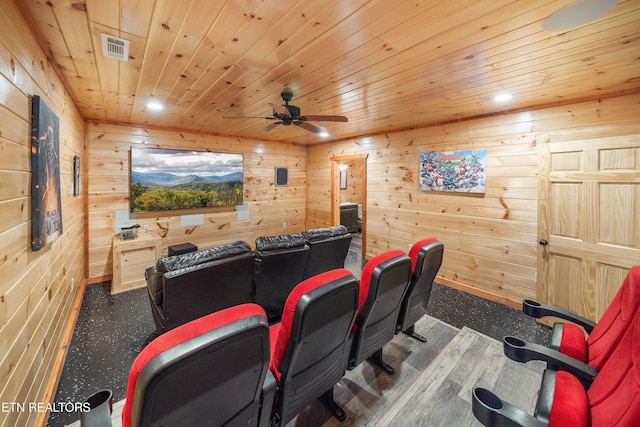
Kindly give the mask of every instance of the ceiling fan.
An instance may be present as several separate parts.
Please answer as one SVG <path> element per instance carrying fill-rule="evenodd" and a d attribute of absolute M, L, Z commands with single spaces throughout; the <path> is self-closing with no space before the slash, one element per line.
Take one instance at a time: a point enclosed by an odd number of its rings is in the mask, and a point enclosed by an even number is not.
<path fill-rule="evenodd" d="M 298 126 L 306 130 L 315 134 L 321 134 L 325 131 L 319 127 L 308 122 L 313 121 L 322 121 L 345 122 L 349 121 L 346 116 L 323 115 L 310 115 L 302 116 L 300 108 L 294 105 L 290 105 L 289 102 L 293 97 L 293 91 L 289 88 L 285 86 L 280 95 L 286 105 L 280 105 L 271 103 L 267 104 L 272 108 L 273 112 L 272 117 L 249 117 L 227 116 L 221 118 L 263 118 L 269 120 L 277 120 L 264 128 L 263 131 L 269 131 L 279 125 L 289 126 L 292 125 Z"/>

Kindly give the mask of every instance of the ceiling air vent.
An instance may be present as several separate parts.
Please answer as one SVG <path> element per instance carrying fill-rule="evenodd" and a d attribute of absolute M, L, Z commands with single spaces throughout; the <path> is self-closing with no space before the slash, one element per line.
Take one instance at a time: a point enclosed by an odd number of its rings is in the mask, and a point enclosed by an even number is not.
<path fill-rule="evenodd" d="M 103 54 L 108 57 L 124 61 L 128 61 L 129 55 L 130 41 L 102 33 L 101 35 L 102 39 Z"/>

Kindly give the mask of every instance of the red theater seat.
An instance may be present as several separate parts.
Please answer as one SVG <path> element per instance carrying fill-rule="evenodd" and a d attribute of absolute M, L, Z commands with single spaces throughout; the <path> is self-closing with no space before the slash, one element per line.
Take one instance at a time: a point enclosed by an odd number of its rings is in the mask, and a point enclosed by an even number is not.
<path fill-rule="evenodd" d="M 392 250 L 377 255 L 368 262 L 363 270 L 360 282 L 360 299 L 359 310 L 354 327 L 354 334 L 349 363 L 350 370 L 368 358 L 391 375 L 395 372 L 393 368 L 382 360 L 382 347 L 393 339 L 398 322 L 398 316 L 400 305 L 408 287 L 411 275 L 411 259 L 400 250 Z"/>
<path fill-rule="evenodd" d="M 346 347 L 347 339 L 352 328 L 358 304 L 359 281 L 347 270 L 342 268 L 329 271 L 307 279 L 296 286 L 286 300 L 281 322 L 271 326 L 271 357 L 270 368 L 277 381 L 278 389 L 275 400 L 272 422 L 274 426 L 285 425 L 312 401 L 319 398 L 331 410 L 335 417 L 342 421 L 347 417 L 344 412 L 333 399 L 333 387 L 344 375 L 348 351 Z"/>
<path fill-rule="evenodd" d="M 123 427 L 156 425 L 171 426 L 233 425 L 256 426 L 260 419 L 260 405 L 263 386 L 268 372 L 269 354 L 269 330 L 265 312 L 260 306 L 253 304 L 243 304 L 219 311 L 180 326 L 160 336 L 143 349 L 134 362 L 129 375 L 126 400 L 122 414 Z"/>
<path fill-rule="evenodd" d="M 545 370 L 535 411 L 533 416 L 502 400 L 486 388 L 475 388 L 472 392 L 472 407 L 474 415 L 483 425 L 491 427 L 522 426 L 582 427 L 637 427 L 640 422 L 640 315 L 636 315 L 615 347 L 590 387 L 586 390 L 578 379 L 566 371 Z"/>
<path fill-rule="evenodd" d="M 444 245 L 435 238 L 432 237 L 421 240 L 415 243 L 411 248 L 408 254 L 412 262 L 412 274 L 409 286 L 401 304 L 398 320 L 398 330 L 403 332 L 425 343 L 427 339 L 415 332 L 415 323 L 426 314 L 429 299 L 433 283 L 442 263 L 444 249 Z"/>
<path fill-rule="evenodd" d="M 606 362 L 634 318 L 640 306 L 640 266 L 633 266 L 629 271 L 618 292 L 597 324 L 574 314 L 558 308 L 528 300 L 523 301 L 523 312 L 537 318 L 548 316 L 556 316 L 576 323 L 562 323 L 558 322 L 554 324 L 550 346 L 546 347 L 531 343 L 527 343 L 514 337 L 504 337 L 505 354 L 513 360 L 524 362 L 531 360 L 541 360 L 547 362 L 549 368 L 567 370 L 580 377 L 587 386 Z M 586 338 L 582 327 L 589 334 Z"/>

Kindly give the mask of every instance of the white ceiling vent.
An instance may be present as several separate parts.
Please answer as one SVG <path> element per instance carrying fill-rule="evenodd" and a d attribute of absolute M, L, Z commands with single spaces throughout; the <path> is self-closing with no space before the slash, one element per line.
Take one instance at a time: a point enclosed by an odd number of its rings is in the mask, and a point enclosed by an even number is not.
<path fill-rule="evenodd" d="M 128 61 L 129 57 L 130 41 L 103 33 L 101 35 L 102 39 L 103 55 L 112 58 L 124 61 Z"/>

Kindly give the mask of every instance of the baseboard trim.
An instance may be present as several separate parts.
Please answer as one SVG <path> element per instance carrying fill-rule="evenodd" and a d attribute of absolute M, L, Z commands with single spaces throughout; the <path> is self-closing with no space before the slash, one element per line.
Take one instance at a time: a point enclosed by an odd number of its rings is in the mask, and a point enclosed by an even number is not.
<path fill-rule="evenodd" d="M 461 291 L 478 296 L 482 298 L 502 304 L 513 308 L 520 309 L 522 308 L 522 300 L 502 296 L 468 285 L 441 277 L 436 277 L 436 282 Z"/>

